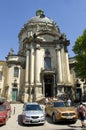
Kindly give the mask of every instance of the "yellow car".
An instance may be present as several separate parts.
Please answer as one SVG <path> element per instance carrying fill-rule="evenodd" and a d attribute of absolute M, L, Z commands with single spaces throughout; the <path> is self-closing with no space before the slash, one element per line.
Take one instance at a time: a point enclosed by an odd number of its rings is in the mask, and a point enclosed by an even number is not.
<path fill-rule="evenodd" d="M 58 101 L 54 101 L 47 103 L 45 109 L 46 115 L 49 115 L 52 119 L 53 123 L 55 123 L 61 121 L 72 121 L 70 122 L 75 123 L 76 122 L 78 118 L 78 114 L 75 108 L 73 107 L 67 107 L 64 101 L 56 100 Z"/>

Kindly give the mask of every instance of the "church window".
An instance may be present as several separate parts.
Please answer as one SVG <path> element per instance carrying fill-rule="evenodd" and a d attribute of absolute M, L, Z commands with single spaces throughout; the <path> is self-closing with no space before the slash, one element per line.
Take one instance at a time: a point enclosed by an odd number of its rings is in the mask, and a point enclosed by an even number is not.
<path fill-rule="evenodd" d="M 14 67 L 14 77 L 18 77 L 19 73 L 19 68 L 18 67 Z"/>
<path fill-rule="evenodd" d="M 50 54 L 49 50 L 47 48 L 45 52 L 46 56 L 49 56 Z"/>
<path fill-rule="evenodd" d="M 52 69 L 51 68 L 51 58 L 49 57 L 45 57 L 44 60 L 44 68 L 48 70 Z"/>

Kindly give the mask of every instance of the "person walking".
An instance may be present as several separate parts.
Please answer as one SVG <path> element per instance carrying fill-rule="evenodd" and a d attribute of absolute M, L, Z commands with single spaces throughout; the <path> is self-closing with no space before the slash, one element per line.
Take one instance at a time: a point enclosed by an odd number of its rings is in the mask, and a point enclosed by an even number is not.
<path fill-rule="evenodd" d="M 86 107 L 84 106 L 82 102 L 81 102 L 79 106 L 77 108 L 78 115 L 80 120 L 81 120 L 82 128 L 86 128 L 86 122 L 85 124 L 86 114 Z"/>
<path fill-rule="evenodd" d="M 70 97 L 67 101 L 67 106 L 69 106 L 70 108 L 71 104 L 71 100 Z"/>

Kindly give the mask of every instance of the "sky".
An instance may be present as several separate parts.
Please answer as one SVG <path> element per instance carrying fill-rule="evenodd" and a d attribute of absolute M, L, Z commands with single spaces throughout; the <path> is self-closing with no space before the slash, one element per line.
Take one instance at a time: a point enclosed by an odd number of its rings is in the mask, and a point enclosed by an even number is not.
<path fill-rule="evenodd" d="M 86 0 L 0 0 L 0 60 L 6 60 L 5 58 L 9 52 L 12 47 L 14 50 L 14 54 L 16 54 L 18 53 L 19 43 L 18 35 L 24 24 L 26 24 L 30 19 L 36 15 L 36 11 L 41 8 L 44 12 L 45 16 L 49 17 L 50 18 L 54 21 L 55 21 L 58 26 L 60 29 L 61 33 L 65 33 L 68 40 L 70 40 L 70 44 L 68 48 L 68 52 L 70 57 L 72 57 L 75 55 L 72 50 L 73 47 L 77 38 L 83 33 L 84 29 L 86 29 Z"/>

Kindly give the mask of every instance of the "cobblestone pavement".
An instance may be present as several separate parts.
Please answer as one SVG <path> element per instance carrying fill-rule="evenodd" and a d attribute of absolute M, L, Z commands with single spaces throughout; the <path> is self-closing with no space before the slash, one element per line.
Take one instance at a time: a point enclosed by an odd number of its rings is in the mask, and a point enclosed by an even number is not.
<path fill-rule="evenodd" d="M 31 125 L 33 126 L 27 125 L 22 125 L 21 116 L 22 112 L 22 108 L 23 104 L 11 104 L 12 108 L 12 115 L 10 119 L 8 120 L 6 125 L 0 126 L 0 130 L 67 130 L 68 129 L 73 130 L 77 130 L 75 129 L 80 130 L 81 130 L 81 124 L 79 120 L 74 124 L 69 125 L 67 124 L 53 124 L 51 119 L 48 117 L 47 116 L 46 121 L 44 125 Z M 13 110 L 14 109 L 15 106 L 15 115 Z"/>

